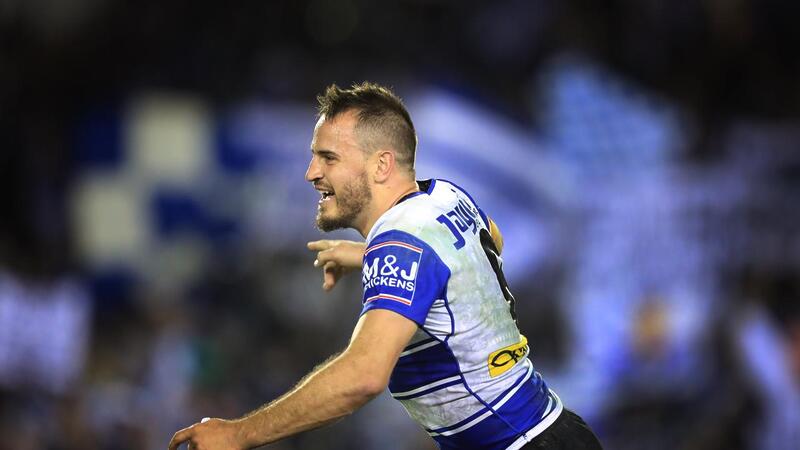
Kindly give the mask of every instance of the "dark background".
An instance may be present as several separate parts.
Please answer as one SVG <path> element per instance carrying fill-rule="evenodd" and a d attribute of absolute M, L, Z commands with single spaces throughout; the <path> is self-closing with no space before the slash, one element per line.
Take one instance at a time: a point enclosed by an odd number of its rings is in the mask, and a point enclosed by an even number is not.
<path fill-rule="evenodd" d="M 246 1 L 231 3 L 201 1 L 6 0 L 0 3 L 0 449 L 163 449 L 172 432 L 205 416 L 236 417 L 277 396 L 346 342 L 359 311 L 360 287 L 355 279 L 324 295 L 304 242 L 320 237 L 313 227 L 316 195 L 302 180 L 314 118 L 315 96 L 332 82 L 345 86 L 367 79 L 392 86 L 406 100 L 420 135 L 419 176 L 449 178 L 468 189 L 505 232 L 505 267 L 519 304 L 521 327 L 532 343 L 534 364 L 568 405 L 586 418 L 609 449 L 788 449 L 800 446 L 800 212 L 800 27 L 800 3 L 774 0 L 608 1 Z M 421 449 L 433 444 L 385 395 L 342 423 L 274 445 L 286 449 Z"/>

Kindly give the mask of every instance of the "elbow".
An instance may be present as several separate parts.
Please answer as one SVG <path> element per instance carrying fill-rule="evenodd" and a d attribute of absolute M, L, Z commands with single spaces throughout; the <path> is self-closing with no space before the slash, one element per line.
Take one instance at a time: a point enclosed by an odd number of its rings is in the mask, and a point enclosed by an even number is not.
<path fill-rule="evenodd" d="M 347 414 L 350 414 L 359 409 L 379 395 L 384 389 L 379 388 L 379 384 L 368 383 L 360 379 L 358 382 L 350 386 L 350 387 L 344 395 L 346 399 L 344 405 Z"/>
<path fill-rule="evenodd" d="M 355 359 L 350 362 L 352 384 L 354 396 L 365 403 L 371 400 L 382 393 L 387 388 L 388 384 L 389 372 L 385 373 L 377 368 L 368 361 Z"/>
<path fill-rule="evenodd" d="M 368 376 L 363 376 L 359 384 L 359 393 L 369 401 L 382 393 L 386 388 L 388 384 L 388 380 L 384 380 L 383 377 L 372 375 L 366 375 Z"/>

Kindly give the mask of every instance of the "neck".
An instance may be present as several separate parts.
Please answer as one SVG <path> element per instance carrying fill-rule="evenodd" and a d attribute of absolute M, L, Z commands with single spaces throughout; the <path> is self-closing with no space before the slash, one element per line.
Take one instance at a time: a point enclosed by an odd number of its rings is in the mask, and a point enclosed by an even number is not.
<path fill-rule="evenodd" d="M 373 199 L 371 211 L 363 225 L 356 228 L 363 237 L 366 238 L 373 226 L 382 215 L 398 203 L 404 197 L 414 192 L 420 191 L 415 179 L 410 181 L 392 188 L 384 188 L 378 187 L 373 192 Z"/>
<path fill-rule="evenodd" d="M 400 202 L 401 198 L 402 199 L 409 194 L 420 191 L 419 190 L 418 186 L 415 181 L 412 186 L 408 188 L 404 191 L 395 197 L 394 201 L 392 202 L 390 207 L 388 209 L 396 205 Z"/>

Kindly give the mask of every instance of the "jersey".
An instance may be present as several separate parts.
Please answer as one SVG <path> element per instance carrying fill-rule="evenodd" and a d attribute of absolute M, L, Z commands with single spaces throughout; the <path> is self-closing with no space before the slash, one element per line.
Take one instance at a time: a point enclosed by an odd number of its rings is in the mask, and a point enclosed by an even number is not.
<path fill-rule="evenodd" d="M 362 314 L 377 308 L 391 310 L 415 322 L 419 328 L 400 356 L 390 378 L 389 392 L 443 449 L 518 449 L 554 422 L 563 409 L 561 402 L 532 367 L 527 341 L 517 328 L 512 297 L 502 273 L 502 263 L 489 231 L 489 220 L 467 192 L 449 181 L 436 179 L 418 182 L 422 190 L 407 196 L 380 217 L 369 232 L 363 261 L 362 280 L 364 291 Z"/>

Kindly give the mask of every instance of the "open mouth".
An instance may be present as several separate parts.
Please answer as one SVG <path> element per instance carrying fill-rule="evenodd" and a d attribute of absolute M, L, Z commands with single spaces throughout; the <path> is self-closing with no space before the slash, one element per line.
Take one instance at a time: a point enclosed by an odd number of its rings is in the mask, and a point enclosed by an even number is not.
<path fill-rule="evenodd" d="M 321 196 L 320 203 L 327 201 L 335 195 L 332 191 L 320 191 Z"/>

